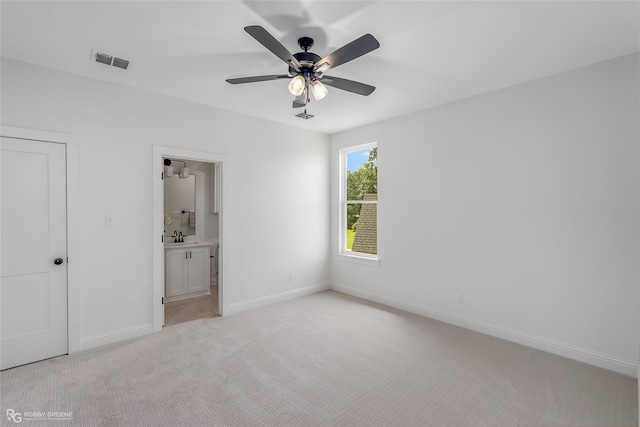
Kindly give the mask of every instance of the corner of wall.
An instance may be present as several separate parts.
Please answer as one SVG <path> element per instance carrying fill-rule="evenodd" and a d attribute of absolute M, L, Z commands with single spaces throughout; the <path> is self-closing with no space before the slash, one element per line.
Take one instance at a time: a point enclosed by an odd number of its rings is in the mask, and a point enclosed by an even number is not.
<path fill-rule="evenodd" d="M 321 284 L 312 285 L 288 291 L 278 293 L 262 297 L 236 303 L 230 304 L 228 312 L 224 315 L 229 315 L 271 304 L 284 301 L 328 290 L 330 289 L 329 283 L 319 283 Z"/>

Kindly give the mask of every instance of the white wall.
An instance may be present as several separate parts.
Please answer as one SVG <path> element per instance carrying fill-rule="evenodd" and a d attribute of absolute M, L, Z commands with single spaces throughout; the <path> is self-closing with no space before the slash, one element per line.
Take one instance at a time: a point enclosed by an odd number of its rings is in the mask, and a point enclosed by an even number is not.
<path fill-rule="evenodd" d="M 638 359 L 638 295 L 640 251 L 639 60 L 635 54 L 332 136 L 332 286 L 339 290 L 396 306 L 634 375 Z M 338 150 L 343 147 L 378 141 L 379 165 L 379 268 L 343 262 L 337 254 Z M 464 304 L 456 304 L 456 294 L 464 293 Z"/>
<path fill-rule="evenodd" d="M 81 263 L 82 313 L 81 337 L 84 341 L 152 323 L 152 149 L 153 145 L 227 154 L 230 161 L 225 170 L 230 195 L 224 210 L 229 232 L 226 236 L 229 266 L 224 285 L 232 305 L 242 308 L 245 302 L 328 283 L 329 199 L 328 136 L 99 81 L 34 66 L 3 58 L 1 66 L 2 99 L 2 125 L 57 131 L 78 135 L 80 167 L 81 260 L 69 260 Z M 116 225 L 108 228 L 103 222 L 106 212 L 114 217 Z M 295 273 L 295 282 L 289 283 L 288 274 Z"/>

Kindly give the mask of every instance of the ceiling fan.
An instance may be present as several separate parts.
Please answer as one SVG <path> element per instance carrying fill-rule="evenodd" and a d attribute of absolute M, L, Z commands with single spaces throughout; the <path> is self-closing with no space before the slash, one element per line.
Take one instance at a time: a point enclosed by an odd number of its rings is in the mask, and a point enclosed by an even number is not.
<path fill-rule="evenodd" d="M 309 37 L 302 37 L 298 39 L 298 43 L 303 52 L 292 54 L 262 26 L 245 26 L 245 31 L 289 66 L 288 74 L 267 75 L 227 79 L 226 81 L 231 84 L 239 84 L 284 79 L 290 79 L 289 90 L 295 97 L 292 108 L 300 108 L 307 105 L 310 91 L 316 100 L 324 99 L 328 92 L 326 85 L 368 97 L 376 88 L 363 83 L 323 74 L 328 70 L 336 67 L 377 49 L 380 45 L 376 38 L 370 34 L 366 34 L 338 49 L 324 57 L 307 51 L 314 45 L 314 40 Z"/>

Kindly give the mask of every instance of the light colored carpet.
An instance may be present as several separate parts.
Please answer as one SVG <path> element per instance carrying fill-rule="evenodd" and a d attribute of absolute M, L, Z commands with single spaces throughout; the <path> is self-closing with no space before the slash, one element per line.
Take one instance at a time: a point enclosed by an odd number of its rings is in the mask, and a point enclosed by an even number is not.
<path fill-rule="evenodd" d="M 334 292 L 328 291 L 230 316 L 198 320 L 168 327 L 162 333 L 4 371 L 0 375 L 2 425 L 18 425 L 5 416 L 7 408 L 20 412 L 72 411 L 72 419 L 43 422 L 24 420 L 19 425 L 92 426 L 515 426 L 637 426 L 637 380 L 622 375 Z"/>

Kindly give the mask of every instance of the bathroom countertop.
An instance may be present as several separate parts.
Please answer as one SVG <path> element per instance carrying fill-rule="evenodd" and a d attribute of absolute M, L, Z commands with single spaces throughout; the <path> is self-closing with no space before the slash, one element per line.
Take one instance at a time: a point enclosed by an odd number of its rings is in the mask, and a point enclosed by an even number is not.
<path fill-rule="evenodd" d="M 189 247 L 212 246 L 213 246 L 213 242 L 203 241 L 187 241 L 185 242 L 176 243 L 172 242 L 165 242 L 165 249 L 182 248 Z M 170 240 L 170 238 L 166 239 Z"/>

